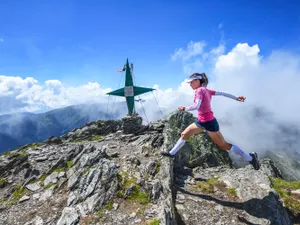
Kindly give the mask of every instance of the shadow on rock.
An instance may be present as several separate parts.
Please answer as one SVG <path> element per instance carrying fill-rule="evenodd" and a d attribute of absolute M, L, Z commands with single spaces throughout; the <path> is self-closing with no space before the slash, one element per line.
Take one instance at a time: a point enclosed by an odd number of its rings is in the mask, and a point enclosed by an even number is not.
<path fill-rule="evenodd" d="M 291 220 L 293 222 L 299 221 L 298 218 L 294 218 L 290 215 L 283 216 L 283 214 L 288 214 L 286 213 L 290 211 L 287 208 L 283 207 L 280 201 L 278 196 L 270 191 L 268 195 L 261 199 L 254 198 L 244 202 L 238 203 L 240 202 L 233 202 L 221 200 L 212 196 L 203 194 L 193 193 L 182 188 L 177 186 L 177 190 L 183 193 L 204 199 L 210 201 L 212 201 L 223 206 L 230 207 L 246 211 L 249 214 L 257 218 L 263 218 L 269 220 L 271 225 L 280 224 L 291 224 Z M 242 222 L 253 225 L 254 224 L 250 222 L 245 218 L 239 216 L 238 219 Z"/>

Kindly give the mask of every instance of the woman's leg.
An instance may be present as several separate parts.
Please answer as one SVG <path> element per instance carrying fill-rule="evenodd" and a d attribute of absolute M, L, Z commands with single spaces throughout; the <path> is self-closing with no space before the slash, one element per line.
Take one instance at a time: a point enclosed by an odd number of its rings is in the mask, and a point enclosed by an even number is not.
<path fill-rule="evenodd" d="M 213 141 L 217 144 L 220 149 L 224 150 L 231 151 L 236 154 L 240 156 L 253 165 L 254 169 L 258 170 L 260 166 L 257 158 L 257 154 L 255 152 L 249 154 L 245 152 L 237 146 L 226 142 L 221 132 L 219 131 L 214 132 L 208 131 L 208 133 Z"/>
<path fill-rule="evenodd" d="M 217 144 L 220 149 L 234 152 L 236 154 L 242 157 L 247 161 L 251 161 L 252 159 L 252 158 L 249 154 L 245 152 L 237 146 L 226 142 L 221 132 L 219 131 L 214 132 L 208 131 L 209 134 L 212 140 Z"/>
<path fill-rule="evenodd" d="M 204 129 L 200 127 L 198 127 L 195 123 L 191 123 L 181 134 L 181 136 L 180 138 L 175 145 L 170 151 L 171 152 L 161 152 L 162 155 L 169 156 L 174 156 L 185 143 L 186 141 L 189 137 L 202 132 Z"/>

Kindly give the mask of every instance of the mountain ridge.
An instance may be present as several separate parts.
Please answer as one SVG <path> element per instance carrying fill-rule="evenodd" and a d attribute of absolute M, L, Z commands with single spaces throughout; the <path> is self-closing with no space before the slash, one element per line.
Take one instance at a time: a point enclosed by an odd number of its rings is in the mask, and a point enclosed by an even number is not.
<path fill-rule="evenodd" d="M 280 171 L 270 159 L 260 159 L 261 169 L 257 171 L 250 165 L 240 168 L 234 168 L 227 152 L 221 150 L 212 142 L 207 134 L 203 133 L 191 138 L 174 159 L 163 157 L 158 153 L 175 144 L 180 130 L 196 118 L 189 112 L 173 112 L 161 120 L 153 121 L 147 125 L 142 125 L 142 117 L 125 117 L 120 120 L 100 120 L 90 122 L 63 135 L 51 138 L 41 143 L 33 143 L 0 156 L 0 224 L 24 224 L 28 225 L 37 224 L 75 225 L 80 224 L 189 224 L 212 224 L 298 224 L 300 210 L 297 206 L 299 199 L 300 183 L 284 183 Z"/>

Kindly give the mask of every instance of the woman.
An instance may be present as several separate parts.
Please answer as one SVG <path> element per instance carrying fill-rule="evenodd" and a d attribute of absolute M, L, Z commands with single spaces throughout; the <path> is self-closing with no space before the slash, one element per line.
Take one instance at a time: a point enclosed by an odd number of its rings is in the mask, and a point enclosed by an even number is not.
<path fill-rule="evenodd" d="M 186 141 L 189 137 L 197 134 L 206 130 L 214 142 L 219 148 L 224 150 L 231 151 L 236 154 L 240 156 L 247 161 L 253 166 L 255 170 L 258 170 L 260 166 L 258 160 L 257 154 L 254 152 L 249 154 L 245 152 L 237 146 L 226 142 L 222 134 L 219 130 L 219 126 L 218 122 L 214 116 L 211 107 L 211 100 L 212 96 L 216 95 L 220 95 L 228 97 L 236 100 L 241 102 L 245 102 L 245 97 L 241 96 L 237 97 L 227 93 L 211 90 L 207 88 L 208 80 L 205 74 L 194 73 L 190 76 L 190 80 L 188 82 L 195 91 L 194 104 L 188 107 L 179 106 L 181 107 L 177 108 L 181 111 L 187 111 L 198 110 L 198 117 L 196 121 L 188 126 L 181 134 L 181 138 L 177 142 L 173 148 L 168 152 L 161 152 L 161 154 L 165 156 L 174 157 L 178 150 L 184 145 Z"/>

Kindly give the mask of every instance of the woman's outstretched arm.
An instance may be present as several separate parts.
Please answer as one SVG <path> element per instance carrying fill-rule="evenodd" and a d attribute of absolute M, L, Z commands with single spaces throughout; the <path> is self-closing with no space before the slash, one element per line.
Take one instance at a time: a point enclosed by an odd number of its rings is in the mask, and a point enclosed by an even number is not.
<path fill-rule="evenodd" d="M 245 101 L 246 98 L 243 96 L 238 96 L 238 97 L 229 93 L 219 91 L 209 90 L 212 94 L 212 95 L 216 95 L 223 96 L 239 101 L 243 101 L 241 102 Z"/>

